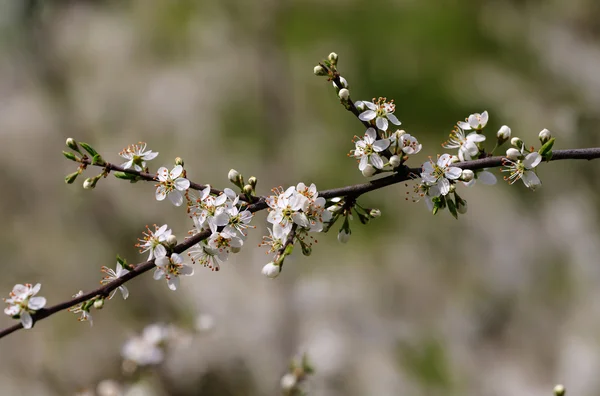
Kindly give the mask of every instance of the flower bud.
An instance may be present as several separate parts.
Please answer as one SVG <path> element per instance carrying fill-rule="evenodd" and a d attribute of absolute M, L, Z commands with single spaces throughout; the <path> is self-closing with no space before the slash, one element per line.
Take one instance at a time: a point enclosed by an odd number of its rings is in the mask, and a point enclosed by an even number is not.
<path fill-rule="evenodd" d="M 282 390 L 286 392 L 286 394 L 293 390 L 295 387 L 297 383 L 297 379 L 295 375 L 291 373 L 287 373 L 281 378 L 280 385 Z"/>
<path fill-rule="evenodd" d="M 326 76 L 327 74 L 327 73 L 324 68 L 320 65 L 316 65 L 318 66 L 315 66 L 313 71 L 315 75 L 320 76 Z"/>
<path fill-rule="evenodd" d="M 240 175 L 239 172 L 234 169 L 230 169 L 230 170 L 228 173 L 228 178 L 232 183 L 236 184 Z"/>
<path fill-rule="evenodd" d="M 175 247 L 173 246 L 177 245 L 177 239 L 175 235 L 172 234 L 168 236 L 166 240 L 166 244 L 171 247 Z"/>
<path fill-rule="evenodd" d="M 462 169 L 461 180 L 465 182 L 469 182 L 474 179 L 474 175 L 475 176 L 473 171 L 469 169 L 464 169 L 463 171 Z"/>
<path fill-rule="evenodd" d="M 328 59 L 331 63 L 331 64 L 335 66 L 337 64 L 338 58 L 338 54 L 334 52 L 333 52 L 329 54 Z"/>
<path fill-rule="evenodd" d="M 555 386 L 553 391 L 555 396 L 563 396 L 566 394 L 566 390 L 564 386 L 560 384 Z"/>
<path fill-rule="evenodd" d="M 344 88 L 339 91 L 338 95 L 341 100 L 345 102 L 348 101 L 350 94 L 349 90 L 345 88 Z"/>
<path fill-rule="evenodd" d="M 96 179 L 94 178 L 86 178 L 83 184 L 83 188 L 86 189 L 91 189 L 95 188 L 96 183 Z"/>
<path fill-rule="evenodd" d="M 71 152 L 62 151 L 62 152 L 65 157 L 66 158 L 72 161 L 78 161 L 78 159 L 75 154 L 74 154 Z"/>
<path fill-rule="evenodd" d="M 375 218 L 377 218 L 381 216 L 381 211 L 379 209 L 373 208 L 375 209 L 371 209 L 369 213 L 370 217 Z"/>
<path fill-rule="evenodd" d="M 344 88 L 348 89 L 349 87 L 349 85 L 347 81 L 344 77 L 340 76 L 339 79 L 340 77 L 340 83 L 341 81 L 342 88 Z"/>
<path fill-rule="evenodd" d="M 502 144 L 511 138 L 511 130 L 508 126 L 504 125 L 498 130 L 497 135 L 498 144 Z"/>
<path fill-rule="evenodd" d="M 66 141 L 66 146 L 73 150 L 79 152 L 79 148 L 76 142 L 73 138 L 68 138 Z"/>
<path fill-rule="evenodd" d="M 460 160 L 458 156 L 453 155 L 449 156 L 451 157 L 450 160 L 450 164 L 456 163 L 461 161 Z"/>
<path fill-rule="evenodd" d="M 254 190 L 252 186 L 248 184 L 243 187 L 243 192 L 246 194 L 252 194 Z"/>
<path fill-rule="evenodd" d="M 102 309 L 104 304 L 104 298 L 100 298 L 95 300 L 94 301 L 93 305 L 95 309 Z"/>
<path fill-rule="evenodd" d="M 521 152 L 518 150 L 514 148 L 508 148 L 506 152 L 506 157 L 511 160 L 515 161 L 519 159 L 521 156 Z"/>
<path fill-rule="evenodd" d="M 512 145 L 520 149 L 522 147 L 523 143 L 523 142 L 520 138 L 516 137 L 513 137 L 511 140 L 511 145 Z"/>
<path fill-rule="evenodd" d="M 361 112 L 365 111 L 366 107 L 362 101 L 356 101 L 354 104 L 357 110 Z"/>
<path fill-rule="evenodd" d="M 183 167 L 184 166 L 184 162 L 182 158 L 180 157 L 176 157 L 175 160 L 175 166 L 179 166 L 179 165 Z"/>
<path fill-rule="evenodd" d="M 248 180 L 248 184 L 249 184 L 254 188 L 256 188 L 257 182 L 257 178 L 253 176 L 251 176 Z"/>
<path fill-rule="evenodd" d="M 539 138 L 542 144 L 544 144 L 549 141 L 552 137 L 551 132 L 547 129 L 544 128 L 539 134 Z"/>
<path fill-rule="evenodd" d="M 397 155 L 394 155 L 390 157 L 389 162 L 393 169 L 399 166 L 401 162 L 401 158 Z"/>
<path fill-rule="evenodd" d="M 365 168 L 362 171 L 363 176 L 367 177 L 371 177 L 372 176 L 376 173 L 376 169 L 373 165 L 369 164 L 367 164 Z"/>
<path fill-rule="evenodd" d="M 271 262 L 267 264 L 262 268 L 262 274 L 270 278 L 275 278 L 279 275 L 280 271 L 280 266 L 276 265 L 272 262 Z"/>
<path fill-rule="evenodd" d="M 349 229 L 347 233 L 346 230 L 342 228 L 338 233 L 338 234 L 337 238 L 340 243 L 347 243 L 349 240 L 350 238 L 351 232 Z"/>

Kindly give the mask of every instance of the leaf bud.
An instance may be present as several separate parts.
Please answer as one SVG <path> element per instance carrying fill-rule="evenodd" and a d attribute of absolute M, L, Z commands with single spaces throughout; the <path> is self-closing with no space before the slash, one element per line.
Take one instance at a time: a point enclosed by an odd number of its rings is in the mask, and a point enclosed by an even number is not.
<path fill-rule="evenodd" d="M 180 157 L 176 157 L 175 160 L 175 166 L 181 165 L 182 167 L 184 166 L 184 162 L 182 158 Z"/>
<path fill-rule="evenodd" d="M 77 162 L 78 160 L 77 156 L 70 152 L 62 151 L 63 155 L 68 159 Z"/>
<path fill-rule="evenodd" d="M 65 178 L 65 182 L 68 184 L 72 184 L 76 179 L 77 177 L 80 173 L 78 172 L 79 171 L 75 172 L 66 176 Z"/>

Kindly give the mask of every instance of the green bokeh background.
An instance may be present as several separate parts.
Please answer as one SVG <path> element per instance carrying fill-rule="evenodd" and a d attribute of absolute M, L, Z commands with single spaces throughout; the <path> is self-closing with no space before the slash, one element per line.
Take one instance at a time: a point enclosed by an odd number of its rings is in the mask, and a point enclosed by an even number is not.
<path fill-rule="evenodd" d="M 133 246 L 146 224 L 169 224 L 181 241 L 192 224 L 181 209 L 153 199 L 153 186 L 107 178 L 92 192 L 62 181 L 74 168 L 60 153 L 68 136 L 92 144 L 108 161 L 119 162 L 118 151 L 140 140 L 161 153 L 151 166 L 170 166 L 176 156 L 184 158 L 190 180 L 224 188 L 230 167 L 259 178 L 259 193 L 304 181 L 324 190 L 365 181 L 348 157 L 352 136 L 364 133 L 362 125 L 341 106 L 330 83 L 313 75 L 313 66 L 334 50 L 340 55 L 339 67 L 355 100 L 382 96 L 395 99 L 401 126 L 424 144 L 423 152 L 410 160 L 415 167 L 437 153 L 455 123 L 474 112 L 489 111 L 488 146 L 503 123 L 528 144 L 537 144 L 537 132 L 548 127 L 557 138 L 557 148 L 599 146 L 600 92 L 600 8 L 596 1 L 463 1 L 227 0 L 47 1 L 1 0 L 0 5 L 0 165 L 3 268 L 0 286 L 6 296 L 15 283 L 43 283 L 42 294 L 53 304 L 98 285 L 101 265 L 114 266 L 116 253 L 132 262 L 143 261 Z M 259 271 L 269 258 L 257 246 L 265 232 L 265 213 L 257 214 L 247 246 L 216 274 L 202 267 L 174 293 L 148 275 L 129 282 L 130 299 L 109 301 L 90 327 L 65 311 L 0 341 L 0 390 L 5 395 L 60 395 L 93 392 L 100 380 L 113 379 L 127 385 L 138 384 L 146 395 L 275 395 L 291 356 L 306 350 L 317 370 L 307 383 L 313 395 L 551 395 L 554 384 L 564 382 L 570 394 L 591 396 L 600 393 L 600 359 L 598 165 L 594 162 L 562 162 L 539 166 L 544 187 L 533 194 L 520 183 L 483 186 L 460 190 L 469 203 L 469 213 L 456 221 L 445 212 L 432 218 L 423 204 L 404 200 L 413 186 L 397 185 L 363 196 L 362 205 L 380 208 L 384 216 L 365 227 L 355 222 L 349 244 L 338 244 L 335 233 L 319 235 L 311 257 L 293 256 L 276 282 L 264 278 Z M 121 344 L 149 323 L 171 323 L 190 333 L 170 346 L 165 363 L 129 377 L 121 372 Z M 193 323 L 199 314 L 210 315 L 216 324 L 210 332 L 193 333 Z M 5 316 L 2 327 L 14 323 Z"/>

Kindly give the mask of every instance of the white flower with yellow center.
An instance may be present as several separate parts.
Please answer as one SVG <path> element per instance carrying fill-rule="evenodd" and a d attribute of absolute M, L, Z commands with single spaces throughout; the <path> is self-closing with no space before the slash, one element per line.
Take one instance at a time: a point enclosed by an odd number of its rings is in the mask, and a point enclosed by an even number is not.
<path fill-rule="evenodd" d="M 158 280 L 164 277 L 166 278 L 169 289 L 176 290 L 180 284 L 179 276 L 190 276 L 194 274 L 194 269 L 190 266 L 183 264 L 183 258 L 175 252 L 170 257 L 166 256 L 157 258 L 155 262 L 156 268 L 154 274 L 154 279 Z"/>
<path fill-rule="evenodd" d="M 126 169 L 133 167 L 136 170 L 142 172 L 146 167 L 146 161 L 149 161 L 155 158 L 158 154 L 158 152 L 153 152 L 150 150 L 146 150 L 146 143 L 142 142 L 139 142 L 138 145 L 131 145 L 126 148 L 119 153 L 121 157 L 127 160 L 127 162 L 123 163 L 122 167 Z"/>
<path fill-rule="evenodd" d="M 456 180 L 462 175 L 462 169 L 450 166 L 452 160 L 452 156 L 448 154 L 443 154 L 438 159 L 436 163 L 431 159 L 423 164 L 421 176 L 424 183 L 435 186 L 439 189 L 439 193 L 444 196 L 448 194 L 450 190 L 450 180 Z"/>
<path fill-rule="evenodd" d="M 168 196 L 170 201 L 176 206 L 181 206 L 183 203 L 183 192 L 189 188 L 190 182 L 186 178 L 180 177 L 183 172 L 183 168 L 181 165 L 177 165 L 169 172 L 167 168 L 163 167 L 159 168 L 157 176 L 159 180 L 156 191 L 155 196 L 158 201 L 162 201 Z"/>
<path fill-rule="evenodd" d="M 34 286 L 30 284 L 18 284 L 14 286 L 9 298 L 4 300 L 8 306 L 4 309 L 4 313 L 16 319 L 19 319 L 24 329 L 30 329 L 33 325 L 33 319 L 31 315 L 46 305 L 46 298 L 42 297 L 34 297 L 39 291 L 41 287 L 40 282 Z"/>
<path fill-rule="evenodd" d="M 387 102 L 386 98 L 381 98 L 375 99 L 371 102 L 367 101 L 360 102 L 368 109 L 361 113 L 360 113 L 358 118 L 362 121 L 368 122 L 375 119 L 377 128 L 386 131 L 390 122 L 396 125 L 400 125 L 401 123 L 394 114 L 395 108 L 393 101 Z"/>

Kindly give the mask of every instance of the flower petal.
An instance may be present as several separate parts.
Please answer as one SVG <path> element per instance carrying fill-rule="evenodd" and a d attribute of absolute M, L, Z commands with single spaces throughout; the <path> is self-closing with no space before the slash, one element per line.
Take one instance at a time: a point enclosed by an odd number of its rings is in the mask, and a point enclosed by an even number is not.
<path fill-rule="evenodd" d="M 156 281 L 157 280 L 161 279 L 164 275 L 165 274 L 163 270 L 162 269 L 157 267 L 154 272 L 153 277 Z"/>
<path fill-rule="evenodd" d="M 372 110 L 367 110 L 360 114 L 358 118 L 362 121 L 369 121 L 375 118 L 376 116 L 376 112 Z"/>
<path fill-rule="evenodd" d="M 370 156 L 370 161 L 373 166 L 379 169 L 382 169 L 384 165 L 384 163 L 381 157 L 381 156 L 376 153 L 375 153 Z"/>
<path fill-rule="evenodd" d="M 157 201 L 161 201 L 165 199 L 167 195 L 166 192 L 166 190 L 164 186 L 160 185 L 161 186 L 158 186 L 155 193 L 155 197 Z"/>
<path fill-rule="evenodd" d="M 387 115 L 387 119 L 391 122 L 396 125 L 401 125 L 401 123 L 395 115 L 391 113 L 388 113 Z"/>
<path fill-rule="evenodd" d="M 541 155 L 537 152 L 532 152 L 527 155 L 523 161 L 523 165 L 524 165 L 526 169 L 532 169 L 536 167 L 542 160 L 542 159 Z"/>
<path fill-rule="evenodd" d="M 372 102 L 368 101 L 364 101 L 366 102 L 362 102 L 367 108 L 374 111 L 377 110 L 378 106 Z"/>
<path fill-rule="evenodd" d="M 23 328 L 28 329 L 32 328 L 33 324 L 33 320 L 29 312 L 23 311 L 20 316 L 20 321 L 23 326 Z"/>
<path fill-rule="evenodd" d="M 42 297 L 33 297 L 29 299 L 28 304 L 28 308 L 32 310 L 38 310 L 42 308 L 46 305 L 46 298 Z"/>
<path fill-rule="evenodd" d="M 165 182 L 168 180 L 169 172 L 167 168 L 165 167 L 160 167 L 157 172 L 157 176 L 160 181 Z"/>
<path fill-rule="evenodd" d="M 179 270 L 180 275 L 186 276 L 190 276 L 194 274 L 194 268 L 188 265 L 183 265 Z"/>
<path fill-rule="evenodd" d="M 173 190 L 169 195 L 168 193 L 169 200 L 176 206 L 181 206 L 183 203 L 183 196 L 180 191 L 176 190 Z"/>
<path fill-rule="evenodd" d="M 461 169 L 457 167 L 447 167 L 445 171 L 445 177 L 448 179 L 454 180 L 459 178 L 460 177 L 462 173 L 462 169 Z"/>
<path fill-rule="evenodd" d="M 174 276 L 169 279 L 168 280 L 167 282 L 169 289 L 175 291 L 178 287 L 180 283 L 179 277 L 175 276 Z"/>
<path fill-rule="evenodd" d="M 477 174 L 477 180 L 482 183 L 486 185 L 492 185 L 496 184 L 497 180 L 496 176 L 492 173 L 488 171 L 482 171 Z"/>
<path fill-rule="evenodd" d="M 541 181 L 534 171 L 525 171 L 521 177 L 525 185 L 532 190 L 536 190 L 537 188 L 541 187 Z"/>
<path fill-rule="evenodd" d="M 388 122 L 387 118 L 383 117 L 377 117 L 376 120 L 376 126 L 380 129 L 386 131 L 388 128 Z"/>
<path fill-rule="evenodd" d="M 184 191 L 188 189 L 190 186 L 190 182 L 188 179 L 182 178 L 177 178 L 174 183 L 176 189 L 180 191 Z"/>
<path fill-rule="evenodd" d="M 179 165 L 177 165 L 172 169 L 170 173 L 171 179 L 176 179 L 182 174 L 183 170 L 183 166 Z"/>
<path fill-rule="evenodd" d="M 389 139 L 382 139 L 373 143 L 373 147 L 374 151 L 379 152 L 380 152 L 388 148 L 390 144 L 390 143 Z"/>
<path fill-rule="evenodd" d="M 124 300 L 128 298 L 129 294 L 129 292 L 126 286 L 119 286 L 118 288 L 120 291 Z"/>
<path fill-rule="evenodd" d="M 444 196 L 448 194 L 450 190 L 450 183 L 446 178 L 442 178 L 438 180 L 437 184 L 436 184 L 440 191 L 441 195 L 445 195 Z"/>

